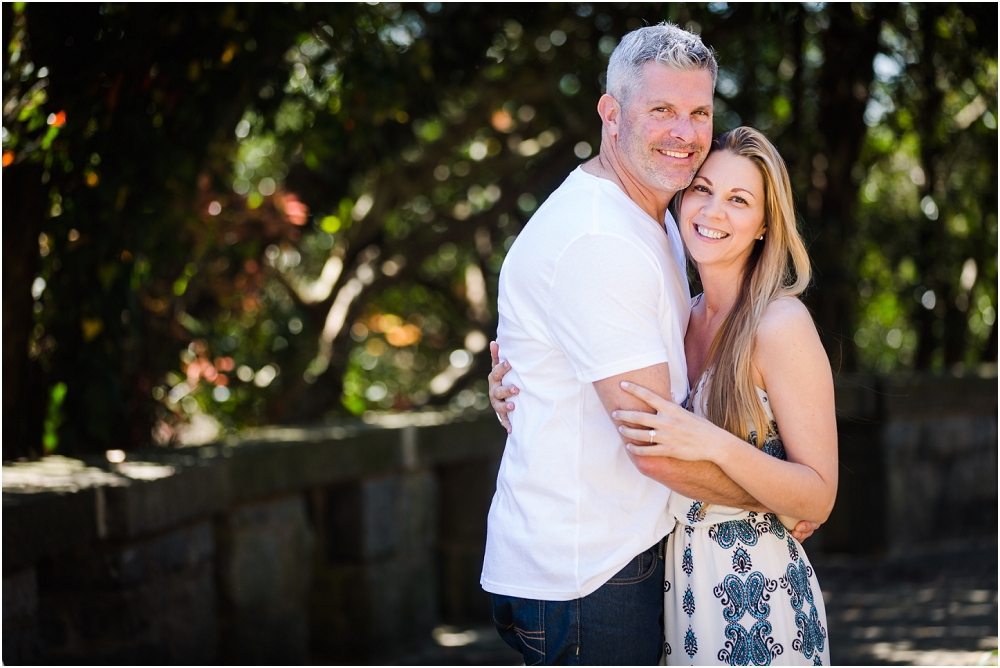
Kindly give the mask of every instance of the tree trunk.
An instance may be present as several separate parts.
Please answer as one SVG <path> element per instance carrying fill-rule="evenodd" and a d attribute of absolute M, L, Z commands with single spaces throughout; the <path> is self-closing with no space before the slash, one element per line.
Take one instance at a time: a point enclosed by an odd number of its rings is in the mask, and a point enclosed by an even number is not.
<path fill-rule="evenodd" d="M 33 300 L 30 287 L 38 271 L 39 259 L 38 236 L 42 227 L 44 198 L 41 186 L 41 164 L 22 163 L 4 168 L 3 185 L 3 431 L 2 458 L 7 461 L 22 457 L 36 458 L 42 454 L 41 441 L 43 423 L 47 402 L 40 364 L 28 357 L 28 339 L 33 327 Z"/>
<path fill-rule="evenodd" d="M 819 187 L 809 195 L 813 204 L 806 218 L 807 235 L 824 253 L 813 253 L 816 288 L 810 296 L 818 326 L 835 372 L 852 369 L 855 363 L 852 325 L 856 322 L 854 310 L 855 272 L 849 261 L 853 256 L 850 245 L 857 229 L 853 221 L 859 187 L 852 178 L 852 169 L 857 161 L 867 133 L 864 116 L 870 86 L 874 77 L 873 60 L 879 49 L 878 36 L 882 21 L 895 9 L 876 4 L 867 9 L 872 15 L 865 19 L 849 4 L 830 4 L 825 8 L 831 23 L 823 35 L 824 62 L 818 84 L 818 113 L 819 147 L 827 163 L 825 188 Z M 820 197 L 820 206 L 814 206 Z"/>

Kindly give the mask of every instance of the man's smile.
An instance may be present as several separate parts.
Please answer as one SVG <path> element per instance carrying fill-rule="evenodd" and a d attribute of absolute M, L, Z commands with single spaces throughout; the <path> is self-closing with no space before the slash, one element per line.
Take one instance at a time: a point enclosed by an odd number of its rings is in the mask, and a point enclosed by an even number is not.
<path fill-rule="evenodd" d="M 686 159 L 693 155 L 693 152 L 687 151 L 681 151 L 660 149 L 656 149 L 660 154 L 668 157 L 682 159 Z"/>

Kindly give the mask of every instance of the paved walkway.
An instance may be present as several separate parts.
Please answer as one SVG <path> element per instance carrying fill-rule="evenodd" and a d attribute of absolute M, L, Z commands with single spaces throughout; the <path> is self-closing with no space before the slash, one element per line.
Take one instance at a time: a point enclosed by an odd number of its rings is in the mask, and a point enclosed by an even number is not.
<path fill-rule="evenodd" d="M 812 559 L 823 590 L 829 622 L 831 652 L 833 665 L 997 665 L 998 608 L 997 545 L 995 537 L 979 544 L 954 544 L 916 551 L 890 558 L 880 558 L 819 555 Z M 399 664 L 424 665 L 523 665 L 520 655 L 505 645 L 491 627 L 439 627 L 423 651 L 400 659 Z"/>
<path fill-rule="evenodd" d="M 998 608 L 997 541 L 993 539 L 985 544 L 955 544 L 885 559 L 820 557 L 813 560 L 824 594 L 829 622 L 833 665 L 997 665 Z"/>

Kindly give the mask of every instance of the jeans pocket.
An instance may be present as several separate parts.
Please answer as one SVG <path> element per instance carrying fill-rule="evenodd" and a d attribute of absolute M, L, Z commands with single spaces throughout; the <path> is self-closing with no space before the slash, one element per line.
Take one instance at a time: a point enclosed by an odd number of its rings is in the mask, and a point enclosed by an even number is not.
<path fill-rule="evenodd" d="M 543 632 L 529 632 L 519 628 L 515 627 L 514 630 L 519 641 L 519 648 L 522 653 L 525 666 L 540 665 L 544 663 L 545 656 L 544 647 L 544 636 Z"/>
<path fill-rule="evenodd" d="M 659 543 L 642 552 L 634 558 L 606 583 L 612 585 L 627 585 L 639 583 L 650 577 L 656 570 L 659 557 Z"/>
<path fill-rule="evenodd" d="M 543 664 L 545 660 L 544 602 L 534 600 L 493 594 L 493 619 L 499 635 L 509 646 L 521 653 L 526 666 Z"/>

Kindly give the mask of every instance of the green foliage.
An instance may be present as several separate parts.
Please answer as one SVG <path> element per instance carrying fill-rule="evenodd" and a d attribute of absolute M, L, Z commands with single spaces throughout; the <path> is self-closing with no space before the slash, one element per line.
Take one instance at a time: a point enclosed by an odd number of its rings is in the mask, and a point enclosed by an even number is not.
<path fill-rule="evenodd" d="M 47 415 L 44 423 L 43 440 L 43 447 L 46 454 L 57 452 L 59 440 L 58 432 L 63 420 L 61 408 L 66 395 L 67 388 L 65 383 L 59 382 L 53 386 L 49 398 Z"/>
<path fill-rule="evenodd" d="M 375 5 L 4 5 L 11 29 L 4 83 L 4 195 L 39 213 L 22 246 L 4 243 L 5 262 L 28 257 L 18 289 L 34 296 L 20 323 L 36 382 L 34 399 L 65 417 L 46 421 L 44 438 L 66 452 L 196 441 L 249 426 L 427 406 L 483 408 L 499 268 L 519 229 L 569 171 L 599 149 L 600 126 L 595 113 L 608 57 L 622 33 L 666 18 L 699 32 L 720 53 L 716 130 L 749 123 L 769 133 L 788 163 L 817 271 L 817 286 L 808 296 L 828 348 L 842 369 L 942 368 L 996 360 L 996 13 L 972 5 L 476 5 Z M 13 174 L 32 187 L 9 193 Z M 51 391 L 65 386 L 61 408 Z"/>

